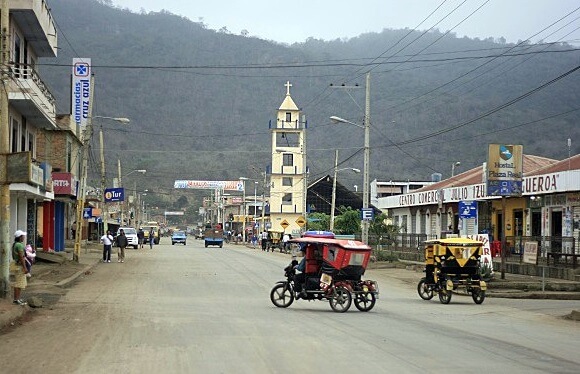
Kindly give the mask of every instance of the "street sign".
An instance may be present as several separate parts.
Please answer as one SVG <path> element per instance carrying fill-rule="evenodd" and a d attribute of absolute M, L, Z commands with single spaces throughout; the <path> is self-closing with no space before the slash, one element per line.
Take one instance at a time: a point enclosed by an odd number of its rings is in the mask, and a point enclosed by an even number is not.
<path fill-rule="evenodd" d="M 306 220 L 304 219 L 305 218 L 301 216 L 297 218 L 295 222 L 301 227 L 302 227 L 306 224 Z"/>
<path fill-rule="evenodd" d="M 372 221 L 374 218 L 374 212 L 372 208 L 363 208 L 365 209 L 361 209 L 361 220 Z"/>
<path fill-rule="evenodd" d="M 285 229 L 290 225 L 288 221 L 286 220 L 284 220 L 279 224 Z"/>
<path fill-rule="evenodd" d="M 105 202 L 111 202 L 124 201 L 124 188 L 109 188 L 105 190 L 104 196 Z"/>
<path fill-rule="evenodd" d="M 459 201 L 458 205 L 459 213 L 460 218 L 464 218 L 468 219 L 473 218 L 477 218 L 477 201 Z"/>
<path fill-rule="evenodd" d="M 84 208 L 83 211 L 83 219 L 87 219 L 92 218 L 92 208 Z"/>

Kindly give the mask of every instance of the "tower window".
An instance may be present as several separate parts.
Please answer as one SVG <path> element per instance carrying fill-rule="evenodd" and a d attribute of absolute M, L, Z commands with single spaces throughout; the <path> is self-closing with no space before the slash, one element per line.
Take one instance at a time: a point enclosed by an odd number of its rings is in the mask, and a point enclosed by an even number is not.
<path fill-rule="evenodd" d="M 282 185 L 285 186 L 291 186 L 293 185 L 292 181 L 292 178 L 290 177 L 283 177 L 282 181 Z"/>
<path fill-rule="evenodd" d="M 290 112 L 286 112 L 286 120 L 284 121 L 289 122 L 293 121 L 292 120 L 292 113 Z"/>
<path fill-rule="evenodd" d="M 292 205 L 292 193 L 287 193 L 283 195 L 282 200 L 282 205 Z"/>
<path fill-rule="evenodd" d="M 283 166 L 293 166 L 293 154 L 288 153 L 284 153 L 286 154 L 283 154 Z"/>

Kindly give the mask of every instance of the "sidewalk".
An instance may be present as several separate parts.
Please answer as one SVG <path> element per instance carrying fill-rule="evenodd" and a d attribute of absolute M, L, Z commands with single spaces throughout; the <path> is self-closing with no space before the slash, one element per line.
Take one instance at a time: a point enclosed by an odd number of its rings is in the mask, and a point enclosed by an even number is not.
<path fill-rule="evenodd" d="M 546 299 L 569 300 L 580 300 L 580 282 L 551 278 L 545 278 L 533 276 L 505 273 L 505 279 L 501 279 L 501 274 L 496 272 L 492 280 L 487 282 L 488 288 L 486 292 L 487 297 L 522 299 Z M 423 265 L 419 265 L 410 263 L 395 263 L 382 262 L 369 264 L 367 271 L 377 271 L 386 276 L 394 278 L 410 284 L 417 285 L 420 279 L 424 276 L 423 269 Z"/>
<path fill-rule="evenodd" d="M 102 256 L 101 245 L 89 245 L 87 249 L 81 249 L 79 264 L 72 261 L 72 249 L 68 249 L 64 252 L 60 252 L 52 254 L 48 254 L 49 257 L 54 257 L 55 261 L 60 261 L 63 263 L 55 262 L 47 262 L 39 260 L 33 265 L 31 273 L 32 277 L 28 279 L 28 284 L 26 289 L 22 293 L 22 299 L 29 300 L 36 298 L 42 302 L 42 307 L 48 307 L 57 302 L 65 292 L 65 288 L 69 286 L 78 278 L 88 273 L 93 266 L 99 262 Z M 12 304 L 12 288 L 10 294 L 6 299 L 0 299 L 0 330 L 10 326 L 16 325 L 21 318 L 34 309 L 30 306 L 21 306 Z"/>

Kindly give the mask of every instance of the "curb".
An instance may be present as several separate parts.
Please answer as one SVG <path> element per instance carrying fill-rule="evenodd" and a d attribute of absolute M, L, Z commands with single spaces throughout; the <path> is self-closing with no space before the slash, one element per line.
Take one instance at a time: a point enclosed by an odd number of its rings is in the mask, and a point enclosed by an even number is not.
<path fill-rule="evenodd" d="M 55 286 L 60 287 L 65 287 L 72 282 L 91 269 L 96 265 L 96 263 L 94 264 L 88 265 L 84 268 L 67 278 L 56 283 L 55 282 Z"/>

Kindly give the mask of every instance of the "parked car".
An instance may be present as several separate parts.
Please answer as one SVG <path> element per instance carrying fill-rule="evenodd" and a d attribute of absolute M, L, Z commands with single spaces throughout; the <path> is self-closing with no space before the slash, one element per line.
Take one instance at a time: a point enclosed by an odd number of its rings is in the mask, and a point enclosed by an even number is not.
<path fill-rule="evenodd" d="M 135 228 L 131 227 L 121 227 L 117 230 L 116 234 L 116 238 L 119 234 L 122 228 L 128 241 L 128 246 L 132 246 L 135 249 L 139 248 L 138 247 L 138 241 L 137 232 Z"/>
<path fill-rule="evenodd" d="M 177 243 L 181 243 L 185 245 L 186 245 L 186 241 L 187 237 L 186 233 L 183 231 L 174 231 L 171 237 L 172 245 L 174 245 Z"/>

